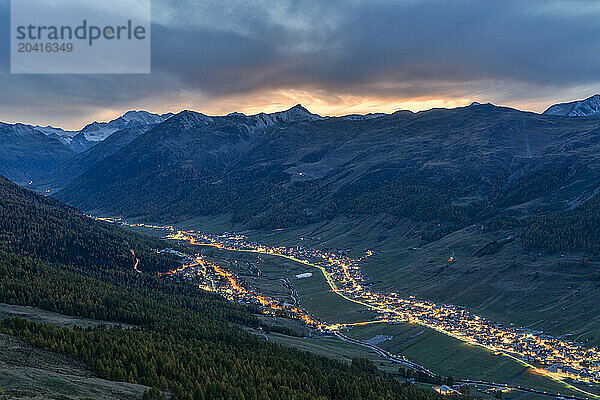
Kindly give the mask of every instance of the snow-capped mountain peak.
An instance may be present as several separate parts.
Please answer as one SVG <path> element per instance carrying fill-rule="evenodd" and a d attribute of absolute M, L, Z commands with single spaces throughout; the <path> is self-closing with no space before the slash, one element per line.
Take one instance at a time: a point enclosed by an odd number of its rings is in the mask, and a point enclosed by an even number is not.
<path fill-rule="evenodd" d="M 1 122 L 0 125 L 0 133 L 5 136 L 21 137 L 25 137 L 33 135 L 37 135 L 39 136 L 41 132 L 37 131 L 30 126 L 21 123 L 11 124 Z"/>
<path fill-rule="evenodd" d="M 279 123 L 320 120 L 326 118 L 311 113 L 305 108 L 299 104 L 289 109 L 280 112 L 268 113 L 262 113 L 250 116 L 237 112 L 230 113 L 224 118 L 238 118 L 248 132 L 256 132 Z"/>
<path fill-rule="evenodd" d="M 568 116 L 600 116 L 600 94 L 596 94 L 586 99 L 565 103 L 561 103 L 550 106 L 543 114 L 545 115 Z"/>
<path fill-rule="evenodd" d="M 346 115 L 339 117 L 341 119 L 351 121 L 361 121 L 373 119 L 381 117 L 388 115 L 389 114 L 381 113 L 371 113 L 367 114 L 352 114 Z"/>
<path fill-rule="evenodd" d="M 298 104 L 293 107 L 289 109 L 284 111 L 267 114 L 264 115 L 268 116 L 274 122 L 280 122 L 303 121 L 320 120 L 325 118 L 318 115 L 312 113 L 300 104 Z"/>
<path fill-rule="evenodd" d="M 82 129 L 81 134 L 83 134 L 86 140 L 93 142 L 98 142 L 104 140 L 113 133 L 119 130 L 126 128 L 145 125 L 156 124 L 162 122 L 166 119 L 170 118 L 173 114 L 168 113 L 162 115 L 150 113 L 146 111 L 137 111 L 133 110 L 127 112 L 123 115 L 115 119 L 108 122 L 93 122 Z"/>
<path fill-rule="evenodd" d="M 69 147 L 72 142 L 74 137 L 79 133 L 75 131 L 67 131 L 60 128 L 57 128 L 49 125 L 44 127 L 37 125 L 39 126 L 33 126 L 34 129 L 42 133 L 47 136 L 51 137 L 57 140 L 65 145 Z"/>

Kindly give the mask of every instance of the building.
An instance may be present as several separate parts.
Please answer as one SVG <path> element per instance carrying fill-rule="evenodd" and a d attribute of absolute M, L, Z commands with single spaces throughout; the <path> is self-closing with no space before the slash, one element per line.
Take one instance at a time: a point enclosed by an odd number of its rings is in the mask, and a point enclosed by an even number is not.
<path fill-rule="evenodd" d="M 433 390 L 443 395 L 460 394 L 458 391 L 446 385 L 441 385 L 443 386 L 437 386 L 433 387 Z"/>

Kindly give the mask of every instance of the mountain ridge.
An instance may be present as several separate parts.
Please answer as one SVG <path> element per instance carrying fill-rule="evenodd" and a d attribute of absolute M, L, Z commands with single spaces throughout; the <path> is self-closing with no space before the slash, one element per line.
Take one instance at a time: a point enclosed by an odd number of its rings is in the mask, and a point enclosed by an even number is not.
<path fill-rule="evenodd" d="M 0 123 L 0 174 L 6 176 L 11 180 L 23 185 L 40 174 L 46 169 L 67 160 L 75 154 L 73 151 L 59 141 L 44 134 L 28 125 L 22 124 L 10 124 Z"/>
<path fill-rule="evenodd" d="M 174 115 L 171 113 L 162 114 L 162 115 L 151 113 L 147 111 L 140 111 L 132 110 L 108 122 L 99 122 L 95 121 L 85 126 L 79 133 L 83 135 L 89 142 L 99 142 L 105 139 L 113 133 L 123 128 L 160 123 Z"/>
<path fill-rule="evenodd" d="M 31 188 L 43 193 L 53 193 L 57 190 L 65 186 L 78 176 L 93 168 L 95 164 L 117 151 L 148 130 L 157 125 L 155 124 L 150 124 L 125 128 L 115 132 L 102 141 L 81 153 L 77 154 L 73 157 L 45 171 L 39 176 L 32 180 Z"/>
<path fill-rule="evenodd" d="M 2 143 L 0 143 L 0 173 L 6 176 L 11 180 L 23 185 L 28 184 L 42 174 L 61 164 L 68 162 L 72 158 L 86 151 L 116 132 L 123 129 L 148 127 L 171 117 L 173 114 L 154 114 L 144 111 L 130 111 L 121 116 L 109 122 L 88 124 L 82 131 L 67 131 L 51 126 L 42 127 L 29 125 L 21 123 L 12 124 L 0 123 L 2 131 Z M 71 179 L 65 176 L 68 182 Z M 43 188 L 45 193 L 47 188 Z"/>
<path fill-rule="evenodd" d="M 156 114 L 143 110 L 131 110 L 118 117 L 106 122 L 95 121 L 87 124 L 79 131 L 66 130 L 53 126 L 27 125 L 49 137 L 54 138 L 75 152 L 80 153 L 88 149 L 97 143 L 105 139 L 113 133 L 124 128 L 154 124 L 164 121 L 174 115 L 174 113 Z"/>
<path fill-rule="evenodd" d="M 554 104 L 547 109 L 542 113 L 545 115 L 570 116 L 574 117 L 591 116 L 600 116 L 600 94 L 596 94 L 594 95 L 582 100 L 578 100 L 570 102 Z"/>

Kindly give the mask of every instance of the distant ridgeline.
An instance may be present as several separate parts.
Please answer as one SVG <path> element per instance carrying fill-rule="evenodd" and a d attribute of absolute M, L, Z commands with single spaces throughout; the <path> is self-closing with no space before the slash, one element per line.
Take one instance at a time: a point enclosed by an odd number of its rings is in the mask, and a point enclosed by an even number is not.
<path fill-rule="evenodd" d="M 363 360 L 349 365 L 264 341 L 229 324 L 233 323 L 255 328 L 262 326 L 251 310 L 193 287 L 133 271 L 134 260 L 129 250 L 134 249 L 144 271 L 161 270 L 178 261 L 152 252 L 161 243 L 90 219 L 52 199 L 27 191 L 0 177 L 0 302 L 38 307 L 59 313 L 136 325 L 129 329 L 102 326 L 89 330 L 61 328 L 16 318 L 0 320 L 0 332 L 17 336 L 35 345 L 80 357 L 102 378 L 145 385 L 169 391 L 175 399 L 383 399 L 439 399 L 439 395 L 419 389 L 378 373 L 373 365 Z M 160 398 L 159 391 L 154 389 L 143 396 Z"/>
<path fill-rule="evenodd" d="M 586 220 L 599 208 L 595 190 L 600 186 L 599 164 L 600 160 L 600 118 L 541 115 L 485 104 L 474 104 L 468 107 L 452 109 L 437 109 L 416 113 L 401 111 L 388 115 L 353 116 L 323 119 L 298 106 L 281 113 L 246 116 L 240 113 L 222 117 L 210 117 L 189 111 L 181 112 L 131 140 L 70 181 L 55 196 L 81 210 L 101 210 L 106 213 L 164 221 L 180 220 L 196 216 L 231 214 L 232 222 L 242 227 L 269 229 L 304 225 L 344 216 L 350 218 L 384 214 L 394 218 L 409 218 L 430 224 L 421 234 L 425 240 L 435 240 L 462 227 L 491 220 L 509 221 L 519 232 L 525 229 L 524 244 L 550 250 L 578 248 L 596 252 L 594 219 Z M 537 234 L 563 217 L 584 230 L 570 233 L 561 229 L 547 241 L 534 238 Z"/>

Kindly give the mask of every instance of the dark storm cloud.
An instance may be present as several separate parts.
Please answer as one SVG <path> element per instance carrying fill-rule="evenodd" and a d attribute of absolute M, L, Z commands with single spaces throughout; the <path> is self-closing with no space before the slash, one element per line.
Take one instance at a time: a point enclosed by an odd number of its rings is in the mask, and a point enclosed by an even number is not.
<path fill-rule="evenodd" d="M 343 93 L 359 96 L 404 99 L 419 97 L 464 97 L 483 96 L 505 102 L 516 101 L 525 94 L 529 100 L 540 101 L 551 90 L 568 91 L 576 87 L 592 87 L 600 81 L 600 6 L 595 1 L 351 1 L 265 1 L 205 2 L 154 0 L 152 43 L 153 74 L 149 75 L 60 75 L 32 76 L 8 74 L 8 7 L 0 7 L 3 40 L 0 45 L 1 86 L 0 104 L 4 110 L 0 116 L 7 119 L 7 111 L 19 114 L 30 112 L 45 116 L 67 115 L 72 118 L 98 108 L 128 108 L 141 99 L 152 99 L 157 104 L 161 98 L 176 98 L 184 91 L 188 97 L 196 93 L 207 99 L 287 88 L 317 90 L 334 94 Z"/>
<path fill-rule="evenodd" d="M 312 84 L 339 89 L 358 87 L 365 91 L 364 83 L 383 82 L 397 83 L 424 82 L 469 82 L 483 79 L 510 80 L 559 86 L 598 82 L 600 68 L 600 13 L 594 2 L 452 1 L 370 1 L 366 2 L 328 2 L 318 5 L 319 13 L 306 14 L 291 12 L 278 20 L 260 20 L 261 15 L 250 15 L 241 27 L 250 30 L 248 35 L 225 31 L 187 30 L 172 26 L 158 28 L 155 37 L 155 66 L 166 72 L 174 72 L 173 64 L 181 66 L 176 72 L 179 78 L 191 84 L 218 94 L 271 86 Z M 295 20 L 307 19 L 315 27 L 308 33 L 302 29 L 286 28 L 285 17 Z M 320 28 L 321 20 L 336 15 L 332 22 Z M 427 85 L 419 84 L 420 89 L 426 94 Z"/>

